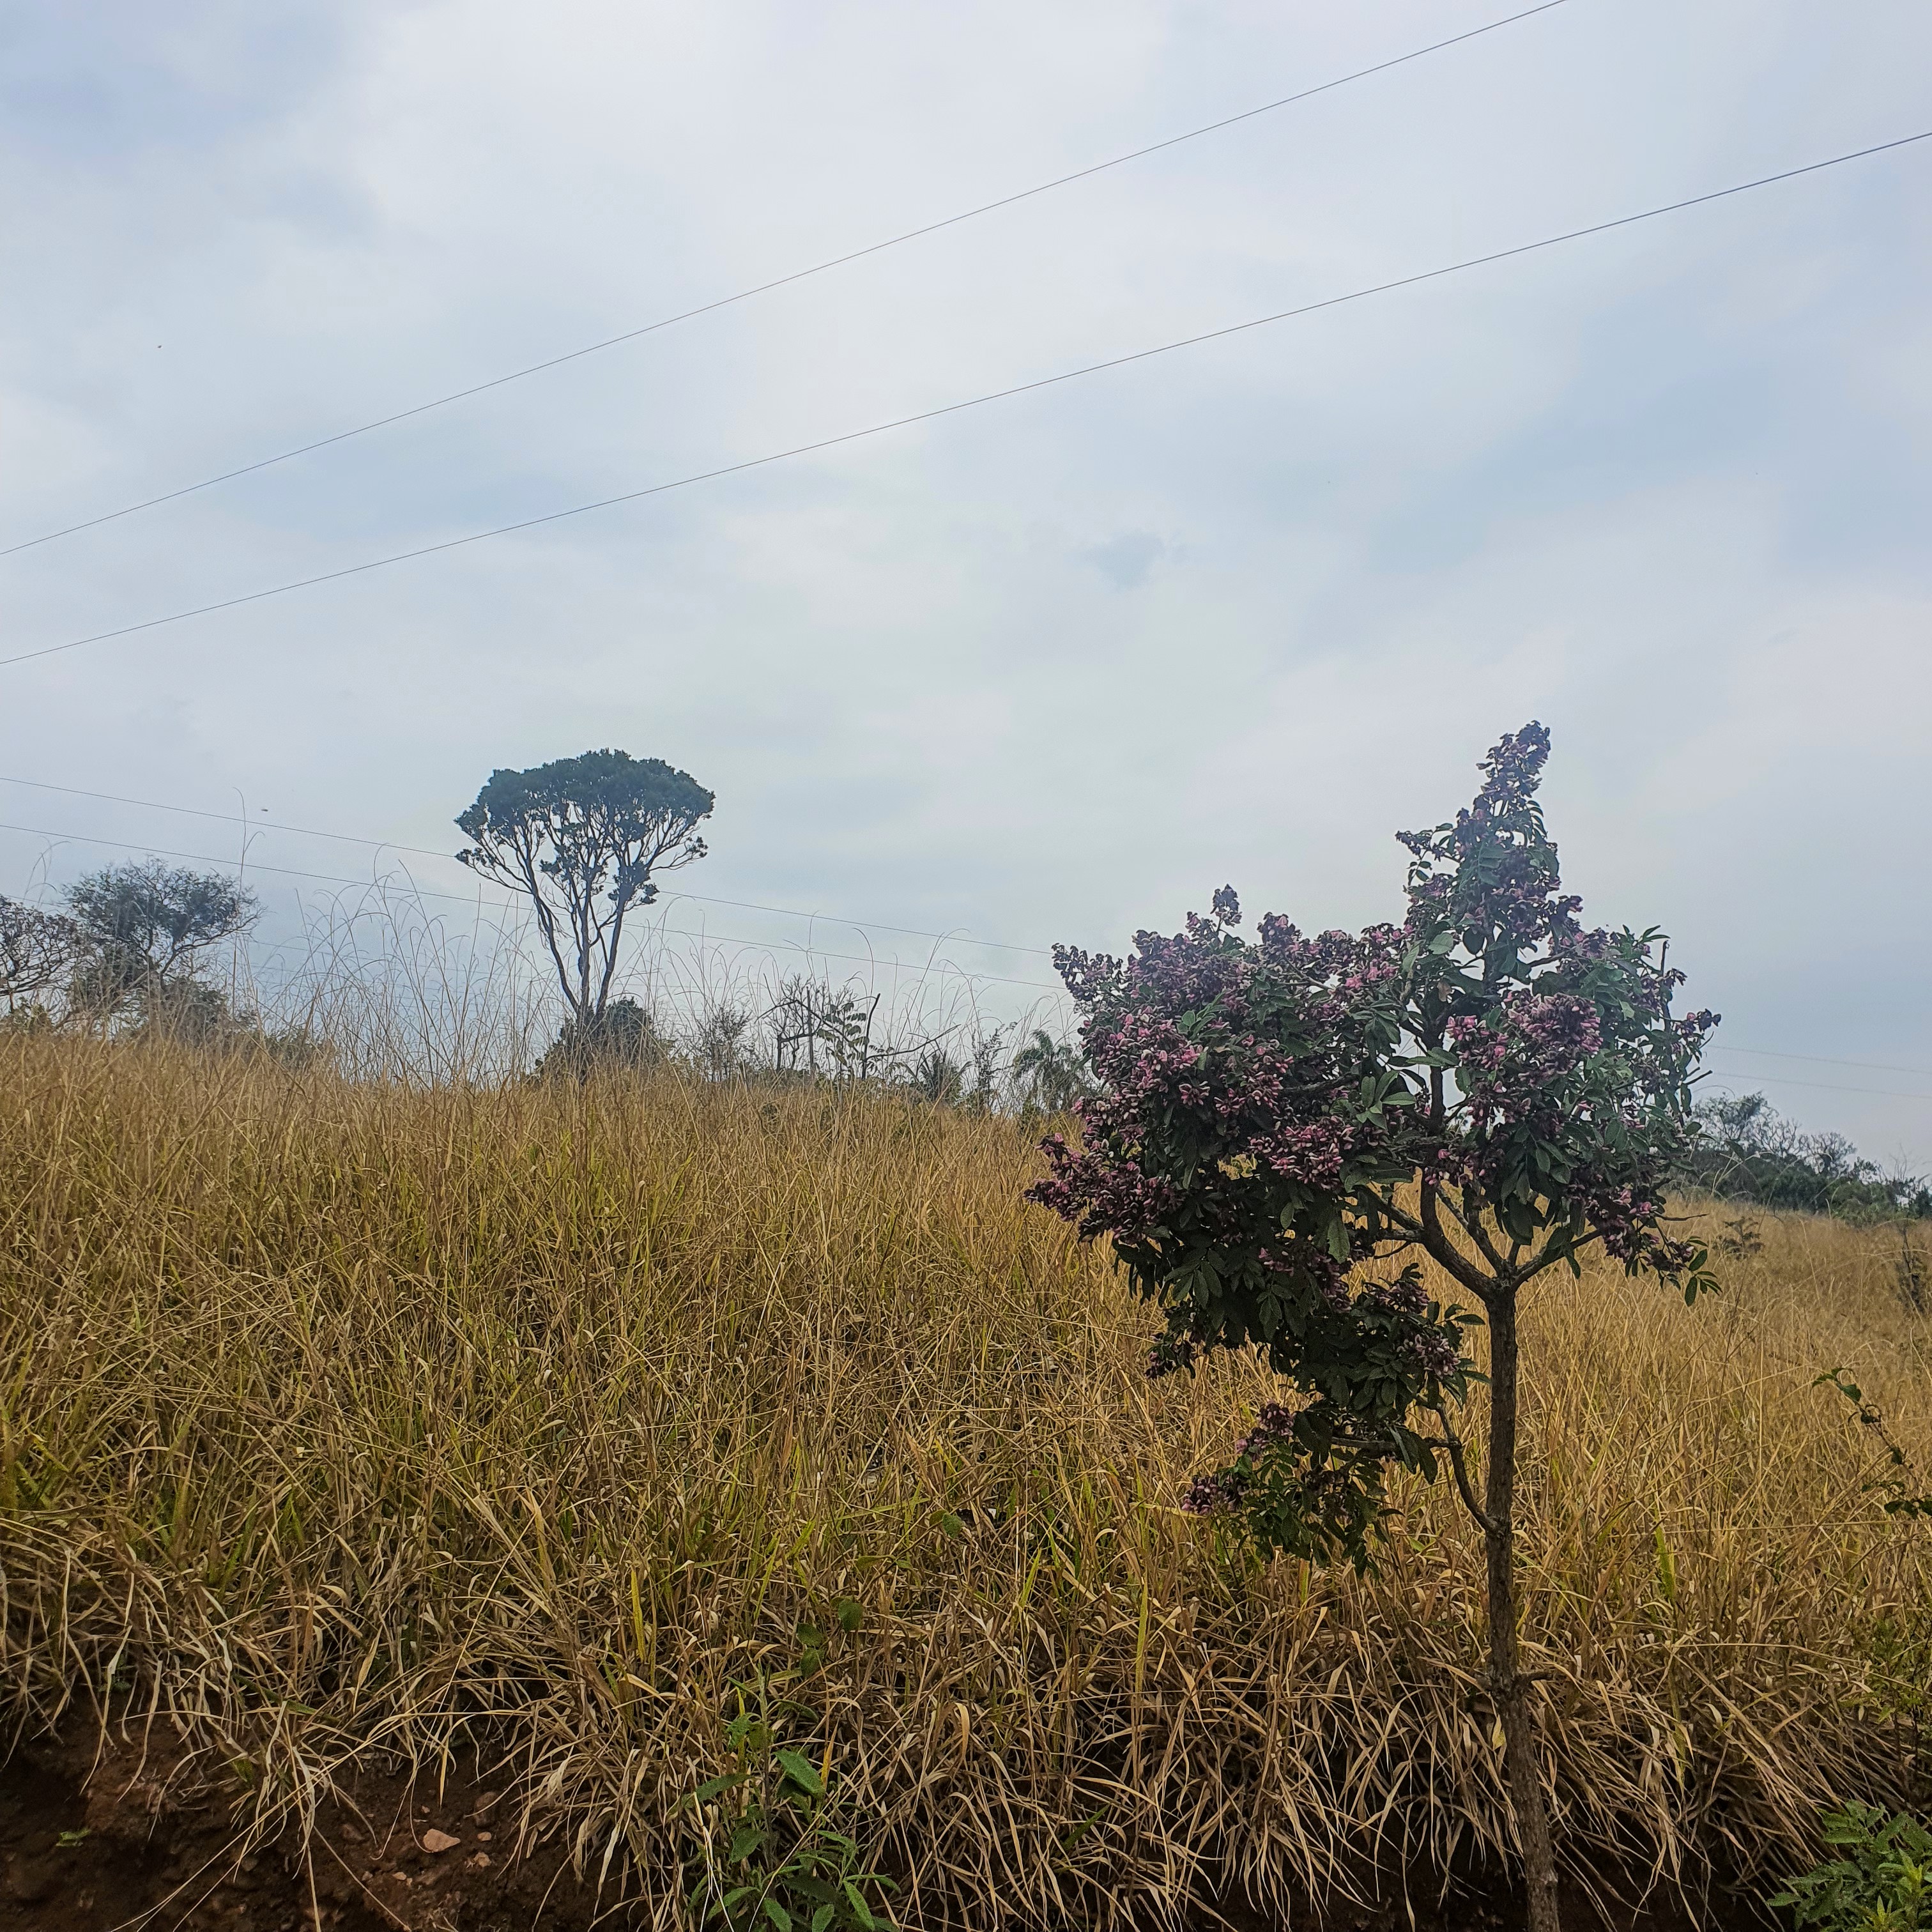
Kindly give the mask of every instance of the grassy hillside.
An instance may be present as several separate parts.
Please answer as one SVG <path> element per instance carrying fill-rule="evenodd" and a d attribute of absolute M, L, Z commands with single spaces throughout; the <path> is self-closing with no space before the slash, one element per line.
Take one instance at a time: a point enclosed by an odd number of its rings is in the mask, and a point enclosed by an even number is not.
<path fill-rule="evenodd" d="M 431 1765 L 467 1737 L 505 1758 L 525 1831 L 566 1835 L 670 1922 L 709 1819 L 685 1796 L 734 1761 L 726 1720 L 778 1673 L 776 1729 L 826 1770 L 848 1822 L 905 1881 L 895 1908 L 913 1926 L 1153 1920 L 1153 1901 L 1230 1886 L 1263 1902 L 1331 1880 L 1354 1858 L 1492 1858 L 1509 1832 L 1498 1748 L 1480 1694 L 1480 1547 L 1448 1491 L 1412 1490 L 1372 1577 L 1255 1564 L 1172 1505 L 1190 1474 L 1214 1463 L 1263 1390 L 1245 1370 L 1149 1384 L 1139 1371 L 1153 1325 L 1106 1264 L 1019 1197 L 1036 1156 L 1012 1123 L 821 1089 L 712 1088 L 676 1077 L 485 1092 L 388 1090 L 236 1060 L 24 1039 L 0 1042 L 0 1526 L 9 1726 L 164 1722 L 226 1762 L 265 1822 L 385 1752 Z M 1714 1856 L 1750 1871 L 1794 1856 L 1822 1802 L 1904 1788 L 1932 1648 L 1932 1528 L 1886 1519 L 1865 1489 L 1873 1444 L 1816 1372 L 1845 1364 L 1913 1454 L 1932 1461 L 1932 1328 L 1900 1305 L 1890 1245 L 1832 1222 L 1766 1218 L 1762 1252 L 1726 1266 L 1724 1294 L 1691 1310 L 1604 1267 L 1538 1286 L 1531 1304 L 1526 1637 L 1544 1684 L 1563 1850 L 1574 1864 L 1611 1850 L 1696 1885 Z"/>

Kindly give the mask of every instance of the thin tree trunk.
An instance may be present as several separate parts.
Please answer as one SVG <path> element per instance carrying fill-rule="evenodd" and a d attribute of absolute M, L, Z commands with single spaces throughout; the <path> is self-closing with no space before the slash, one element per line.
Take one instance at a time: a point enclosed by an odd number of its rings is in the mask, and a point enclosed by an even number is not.
<path fill-rule="evenodd" d="M 1529 1932 L 1560 1932 L 1553 1845 L 1526 1685 L 1520 1676 L 1514 1576 L 1514 1512 L 1518 1407 L 1518 1348 L 1514 1289 L 1507 1288 L 1490 1304 L 1491 1416 L 1486 1490 L 1487 1582 L 1492 1690 L 1504 1732 L 1508 1780 L 1526 1862 Z"/>

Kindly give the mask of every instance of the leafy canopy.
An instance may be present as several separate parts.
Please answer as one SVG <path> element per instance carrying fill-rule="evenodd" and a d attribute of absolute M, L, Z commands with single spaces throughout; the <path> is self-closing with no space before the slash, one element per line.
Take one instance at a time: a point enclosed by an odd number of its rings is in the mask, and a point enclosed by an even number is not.
<path fill-rule="evenodd" d="M 219 872 L 199 872 L 152 859 L 113 866 L 81 879 L 67 890 L 68 902 L 78 943 L 88 956 L 81 994 L 86 1000 L 111 1005 L 133 995 L 151 998 L 192 969 L 200 956 L 216 944 L 248 932 L 260 915 L 257 899 L 237 879 Z"/>
<path fill-rule="evenodd" d="M 1711 1283 L 1701 1246 L 1670 1238 L 1663 1224 L 1663 1185 L 1693 1142 L 1690 1078 L 1714 1016 L 1672 1016 L 1676 985 L 1658 933 L 1586 929 L 1562 880 L 1536 795 L 1549 734 L 1532 723 L 1490 751 L 1475 801 L 1450 823 L 1399 836 L 1411 855 L 1404 922 L 1311 938 L 1272 914 L 1247 940 L 1232 887 L 1173 937 L 1142 932 L 1128 960 L 1057 948 L 1056 962 L 1084 1017 L 1081 1036 L 1102 1091 L 1079 1102 L 1082 1144 L 1045 1141 L 1051 1172 L 1030 1195 L 1112 1246 L 1139 1289 L 1166 1314 L 1149 1373 L 1191 1366 L 1210 1350 L 1255 1348 L 1301 1393 L 1298 1405 L 1268 1403 L 1232 1467 L 1195 1481 L 1186 1506 L 1236 1510 L 1264 1547 L 1365 1562 L 1392 1462 L 1436 1477 L 1441 1440 L 1417 1426 L 1418 1408 L 1447 1418 L 1475 1375 L 1462 1344 L 1473 1316 L 1429 1300 L 1414 1258 L 1426 1252 L 1496 1316 L 1533 1275 L 1599 1241 L 1632 1273 L 1649 1271 L 1691 1297 Z"/>

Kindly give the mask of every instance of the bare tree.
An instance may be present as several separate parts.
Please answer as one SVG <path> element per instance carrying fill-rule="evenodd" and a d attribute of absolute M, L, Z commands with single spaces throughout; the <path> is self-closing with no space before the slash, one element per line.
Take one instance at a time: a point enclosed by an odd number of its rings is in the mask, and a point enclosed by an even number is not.
<path fill-rule="evenodd" d="M 82 945 L 79 930 L 71 919 L 0 896 L 0 999 L 8 1016 L 42 1006 L 44 995 L 59 984 L 80 952 Z"/>

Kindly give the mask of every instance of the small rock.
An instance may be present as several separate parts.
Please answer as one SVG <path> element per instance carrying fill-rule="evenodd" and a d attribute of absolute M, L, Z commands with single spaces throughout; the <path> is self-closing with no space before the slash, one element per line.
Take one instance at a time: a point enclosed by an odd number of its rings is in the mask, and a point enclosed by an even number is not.
<path fill-rule="evenodd" d="M 488 1843 L 491 1841 L 493 1834 L 489 1830 L 482 1830 L 476 1834 L 478 1843 Z"/>
<path fill-rule="evenodd" d="M 466 1861 L 467 1868 L 474 1870 L 487 1870 L 493 1862 L 488 1852 L 478 1851 Z"/>
<path fill-rule="evenodd" d="M 421 1840 L 422 1849 L 433 1854 L 440 1854 L 458 1847 L 461 1841 L 458 1838 L 436 1828 L 432 1828 L 424 1833 Z"/>

